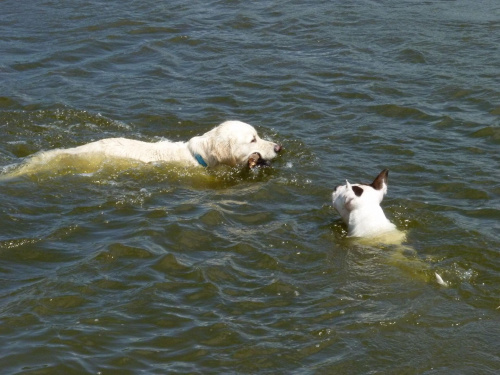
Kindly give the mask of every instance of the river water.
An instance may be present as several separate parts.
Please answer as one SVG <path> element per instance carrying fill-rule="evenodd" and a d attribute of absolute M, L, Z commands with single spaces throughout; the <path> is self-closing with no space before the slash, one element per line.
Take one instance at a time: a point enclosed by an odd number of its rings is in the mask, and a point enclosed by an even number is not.
<path fill-rule="evenodd" d="M 0 2 L 0 209 L 0 373 L 5 374 L 497 374 L 500 367 L 500 78 L 500 7 L 497 1 L 255 1 L 30 1 L 4 0 Z M 185 140 L 205 132 L 228 118 L 252 123 L 264 137 L 283 144 L 284 150 L 271 167 L 252 172 L 223 168 L 212 170 L 106 160 L 93 170 L 76 165 L 54 166 L 13 178 L 8 175 L 24 158 L 41 150 L 75 146 L 108 137 L 125 137 L 147 141 Z M 382 204 L 387 216 L 408 236 L 404 248 L 351 240 L 330 201 L 332 189 L 347 179 L 351 182 L 371 181 L 384 167 L 390 170 L 388 194 Z M 439 272 L 449 287 L 437 284 L 432 273 Z"/>

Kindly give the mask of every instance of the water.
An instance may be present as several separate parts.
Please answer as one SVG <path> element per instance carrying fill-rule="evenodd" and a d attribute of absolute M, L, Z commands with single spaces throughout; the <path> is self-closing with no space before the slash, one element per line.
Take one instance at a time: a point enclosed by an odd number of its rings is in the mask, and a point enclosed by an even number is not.
<path fill-rule="evenodd" d="M 500 272 L 499 75 L 500 9 L 496 1 L 382 2 L 262 2 L 210 1 L 203 4 L 175 1 L 29 1 L 0 1 L 0 161 L 4 177 L 15 163 L 40 150 L 75 146 L 106 137 L 122 136 L 148 141 L 189 139 L 228 119 L 239 119 L 255 125 L 263 136 L 283 144 L 285 149 L 273 167 L 254 173 L 223 168 L 209 172 L 162 165 L 105 162 L 97 169 L 85 171 L 72 165 L 0 181 L 0 307 L 0 365 L 3 374 L 173 374 L 177 373 L 328 374 L 343 373 L 494 374 L 500 367 Z M 384 168 L 390 169 L 389 192 L 383 204 L 386 215 L 407 235 L 409 252 L 396 262 L 397 249 L 350 240 L 330 201 L 331 190 L 347 178 L 351 182 L 370 181 Z M 429 276 L 437 270 L 450 286 L 443 289 Z"/>

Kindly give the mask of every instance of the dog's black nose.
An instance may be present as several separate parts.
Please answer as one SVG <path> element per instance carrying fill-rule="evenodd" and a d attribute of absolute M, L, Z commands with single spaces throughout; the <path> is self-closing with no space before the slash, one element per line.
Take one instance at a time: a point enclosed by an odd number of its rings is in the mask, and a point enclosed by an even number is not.
<path fill-rule="evenodd" d="M 277 143 L 274 147 L 274 151 L 277 153 L 278 153 L 282 150 L 282 146 L 278 144 Z"/>

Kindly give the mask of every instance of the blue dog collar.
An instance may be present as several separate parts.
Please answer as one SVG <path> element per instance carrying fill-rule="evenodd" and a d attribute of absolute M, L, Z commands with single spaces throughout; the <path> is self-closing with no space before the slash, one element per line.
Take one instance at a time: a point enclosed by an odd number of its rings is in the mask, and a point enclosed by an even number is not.
<path fill-rule="evenodd" d="M 206 167 L 208 167 L 207 163 L 205 161 L 201 155 L 199 154 L 195 154 L 194 156 L 195 158 L 201 166 Z"/>

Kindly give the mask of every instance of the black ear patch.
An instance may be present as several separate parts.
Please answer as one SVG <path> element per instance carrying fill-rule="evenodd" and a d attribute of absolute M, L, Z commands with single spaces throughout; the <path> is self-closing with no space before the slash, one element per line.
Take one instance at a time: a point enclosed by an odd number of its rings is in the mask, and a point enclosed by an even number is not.
<path fill-rule="evenodd" d="M 352 186 L 352 189 L 357 197 L 360 197 L 362 194 L 364 190 L 361 187 L 357 186 Z"/>

